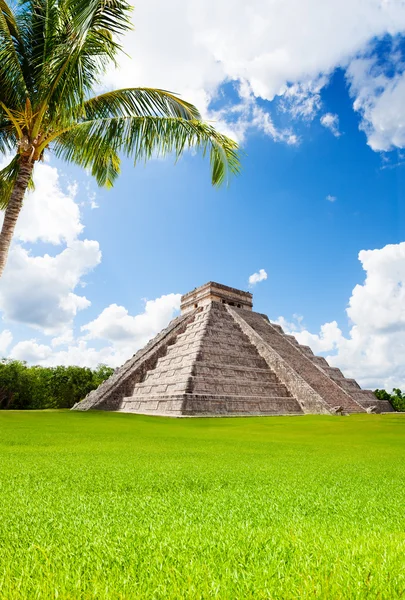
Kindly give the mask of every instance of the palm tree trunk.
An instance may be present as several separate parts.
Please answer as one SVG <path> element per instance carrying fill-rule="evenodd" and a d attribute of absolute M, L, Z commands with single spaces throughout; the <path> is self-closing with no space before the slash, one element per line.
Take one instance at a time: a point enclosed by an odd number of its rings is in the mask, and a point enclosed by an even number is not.
<path fill-rule="evenodd" d="M 5 212 L 3 224 L 0 236 L 0 278 L 4 270 L 6 264 L 10 246 L 14 232 L 18 217 L 22 207 L 23 200 L 34 166 L 34 162 L 29 161 L 26 157 L 21 157 L 19 172 Z"/>

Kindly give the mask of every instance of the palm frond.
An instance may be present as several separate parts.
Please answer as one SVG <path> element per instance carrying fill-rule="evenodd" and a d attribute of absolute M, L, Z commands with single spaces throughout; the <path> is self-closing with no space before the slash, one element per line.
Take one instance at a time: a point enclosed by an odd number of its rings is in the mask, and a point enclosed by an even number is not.
<path fill-rule="evenodd" d="M 16 155 L 7 166 L 0 171 L 0 210 L 5 210 L 8 204 L 15 182 L 19 172 L 19 165 L 20 159 L 19 155 Z M 34 189 L 34 185 L 32 177 L 29 182 L 28 189 L 32 190 Z"/>
<path fill-rule="evenodd" d="M 120 159 L 116 151 L 103 136 L 94 131 L 91 135 L 83 135 L 83 132 L 74 129 L 60 135 L 55 141 L 54 147 L 54 151 L 57 157 L 88 170 L 96 180 L 99 186 L 108 188 L 112 187 L 120 172 Z"/>
<path fill-rule="evenodd" d="M 3 114 L 0 114 L 0 154 L 7 154 L 13 150 L 16 146 L 17 141 L 14 129 L 11 125 L 9 121 L 5 119 Z"/>
<path fill-rule="evenodd" d="M 43 112 L 47 111 L 51 115 L 57 107 L 61 117 L 64 111 L 67 115 L 65 122 L 78 115 L 77 111 L 81 110 L 85 97 L 89 95 L 92 88 L 106 68 L 107 64 L 114 60 L 120 46 L 113 37 L 122 33 L 130 27 L 129 17 L 130 5 L 124 0 L 63 0 L 58 3 L 57 21 L 52 28 L 52 36 L 46 46 L 46 56 L 42 63 L 43 67 L 38 82 L 38 94 L 41 98 Z M 48 3 L 57 0 L 47 0 Z"/>
<path fill-rule="evenodd" d="M 208 151 L 210 155 L 211 174 L 213 185 L 218 186 L 228 179 L 228 173 L 237 174 L 240 169 L 237 143 L 229 138 L 217 132 L 212 126 L 197 120 L 188 120 L 180 118 L 169 118 L 149 116 L 142 117 L 115 117 L 83 122 L 75 126 L 55 140 L 55 154 L 73 161 L 76 150 L 80 153 L 84 152 L 83 148 L 87 147 L 89 158 L 99 140 L 103 140 L 103 147 L 117 155 L 121 152 L 133 158 L 135 163 L 152 158 L 174 154 L 176 161 L 186 149 L 198 149 L 204 156 Z M 63 146 L 69 139 L 69 155 L 64 154 Z"/>
<path fill-rule="evenodd" d="M 57 0 L 19 0 L 18 22 L 21 35 L 24 45 L 29 69 L 28 73 L 25 77 L 32 100 L 35 101 L 39 91 L 38 84 L 46 63 L 52 55 L 53 44 L 58 37 L 60 29 L 60 17 Z"/>
<path fill-rule="evenodd" d="M 11 108 L 20 108 L 24 104 L 27 93 L 27 88 L 22 67 L 24 47 L 14 13 L 5 0 L 0 0 L 0 98 L 5 104 Z"/>
<path fill-rule="evenodd" d="M 188 120 L 201 118 L 200 114 L 197 108 L 191 104 L 183 100 L 176 95 L 165 90 L 150 88 L 126 88 L 99 95 L 86 101 L 83 106 L 86 119 L 91 120 L 99 118 L 137 116 L 152 116 L 179 117 Z"/>

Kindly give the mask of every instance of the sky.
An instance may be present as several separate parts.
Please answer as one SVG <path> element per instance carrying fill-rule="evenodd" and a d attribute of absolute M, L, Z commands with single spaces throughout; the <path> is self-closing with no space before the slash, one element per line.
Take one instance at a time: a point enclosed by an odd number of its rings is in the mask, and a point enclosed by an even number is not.
<path fill-rule="evenodd" d="M 57 160 L 50 152 L 46 162 L 36 165 L 35 188 L 26 198 L 4 275 L 0 281 L 0 355 L 42 365 L 73 364 L 94 367 L 101 362 L 118 367 L 178 314 L 181 295 L 210 280 L 253 292 L 254 310 L 265 314 L 366 388 L 405 386 L 405 0 L 254 0 L 172 0 L 138 0 L 133 12 L 134 29 L 122 40 L 126 53 L 100 83 L 100 90 L 134 86 L 154 86 L 175 92 L 197 105 L 206 120 L 239 141 L 242 149 L 242 173 L 219 190 L 211 187 L 208 160 L 188 152 L 176 165 L 171 157 L 136 166 L 128 159 L 123 160 L 120 177 L 112 190 L 99 189 L 89 174 Z"/>

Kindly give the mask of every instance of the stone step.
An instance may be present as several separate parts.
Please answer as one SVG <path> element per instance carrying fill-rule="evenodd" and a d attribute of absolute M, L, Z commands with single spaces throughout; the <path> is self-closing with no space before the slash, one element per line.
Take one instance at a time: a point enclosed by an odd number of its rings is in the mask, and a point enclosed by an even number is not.
<path fill-rule="evenodd" d="M 274 323 L 270 323 L 272 327 L 276 329 L 279 333 L 284 334 L 284 332 L 283 328 L 279 325 Z"/>
<path fill-rule="evenodd" d="M 395 412 L 390 402 L 386 400 L 380 400 L 375 397 L 375 399 L 365 399 L 361 400 L 361 404 L 365 409 L 375 413 L 379 414 L 387 412 Z"/>
<path fill-rule="evenodd" d="M 175 354 L 168 356 L 167 355 L 158 359 L 155 369 L 176 369 L 190 365 L 194 362 L 197 352 L 192 353 L 186 353 L 179 355 Z"/>
<path fill-rule="evenodd" d="M 300 345 L 298 341 L 295 337 L 295 336 L 288 334 L 284 334 L 286 339 L 288 339 L 290 343 L 295 344 L 293 345 L 298 346 Z"/>
<path fill-rule="evenodd" d="M 335 380 L 339 380 L 345 378 L 342 372 L 339 368 L 329 366 L 323 368 L 323 369 L 329 376 Z"/>
<path fill-rule="evenodd" d="M 218 330 L 206 329 L 204 332 L 203 338 L 212 342 L 223 341 L 229 343 L 245 343 L 248 341 L 245 335 L 239 330 L 232 330 L 228 329 Z"/>
<path fill-rule="evenodd" d="M 151 383 L 146 381 L 142 383 L 137 383 L 134 387 L 132 394 L 133 397 L 143 395 L 151 396 L 160 394 L 171 395 L 183 394 L 190 391 L 190 385 L 187 378 L 183 380 L 170 382 L 164 381 L 158 383 L 156 382 Z"/>
<path fill-rule="evenodd" d="M 215 355 L 212 362 L 197 360 L 195 361 L 193 357 L 188 356 L 182 360 L 176 362 L 169 358 L 165 357 L 159 359 L 155 369 L 148 371 L 145 378 L 142 383 L 154 381 L 161 379 L 166 379 L 184 377 L 188 375 L 216 377 L 214 376 L 220 376 L 224 378 L 240 378 L 250 380 L 256 380 L 265 378 L 270 382 L 278 382 L 276 375 L 270 370 L 263 359 L 259 358 L 253 360 L 251 365 L 235 365 L 232 361 L 240 359 L 240 357 L 230 357 L 230 364 L 220 364 Z"/>
<path fill-rule="evenodd" d="M 221 341 L 213 341 L 211 342 L 209 338 L 204 338 L 200 349 L 201 351 L 210 352 L 222 353 L 231 352 L 234 354 L 243 354 L 247 355 L 254 356 L 258 355 L 256 348 L 249 343 L 249 341 L 236 344 L 229 343 Z"/>
<path fill-rule="evenodd" d="M 371 390 L 364 390 L 360 389 L 351 393 L 352 396 L 359 402 L 361 402 L 366 400 L 370 400 L 375 402 L 378 401 L 378 400 L 374 394 Z"/>
<path fill-rule="evenodd" d="M 359 385 L 354 379 L 344 378 L 338 379 L 333 378 L 336 383 L 341 387 L 348 392 L 353 396 L 352 392 L 356 392 L 361 391 L 361 389 Z"/>
<path fill-rule="evenodd" d="M 204 396 L 200 398 L 194 395 L 184 400 L 182 411 L 184 415 L 193 414 L 202 415 L 206 414 L 223 415 L 223 416 L 230 415 L 252 416 L 275 415 L 302 415 L 303 411 L 298 403 L 294 398 L 278 397 L 267 398 L 263 397 L 240 397 L 236 398 L 226 397 Z"/>
<path fill-rule="evenodd" d="M 278 380 L 275 374 L 268 368 L 241 367 L 239 366 L 226 365 L 220 366 L 217 364 L 202 362 L 197 361 L 194 365 L 192 375 L 196 376 L 230 378 L 240 378 L 253 381 L 266 379 L 270 382 L 278 383 Z"/>
<path fill-rule="evenodd" d="M 310 355 L 312 362 L 323 369 L 327 368 L 330 366 L 329 365 L 324 357 L 318 356 L 313 355 L 313 356 Z M 301 345 L 299 348 L 301 349 Z"/>
<path fill-rule="evenodd" d="M 288 397 L 292 395 L 283 384 L 265 381 L 246 381 L 244 378 L 239 380 L 226 378 L 221 379 L 217 378 L 199 377 L 190 376 L 180 379 L 172 378 L 146 380 L 135 385 L 132 394 L 133 396 L 146 395 L 165 394 L 190 393 L 239 396 L 244 395 L 251 396 L 270 396 Z"/>
<path fill-rule="evenodd" d="M 301 407 L 294 398 L 282 397 L 261 397 L 247 396 L 243 397 L 237 396 L 185 394 L 169 397 L 165 395 L 130 397 L 124 398 L 119 409 L 122 412 L 157 415 L 173 414 L 173 416 L 188 415 L 198 416 L 211 415 L 215 416 L 238 415 L 244 416 L 248 415 L 275 415 L 279 414 L 298 415 L 303 415 Z"/>
<path fill-rule="evenodd" d="M 309 346 L 304 345 L 300 345 L 299 348 L 301 352 L 311 359 L 315 358 L 315 356 L 312 350 Z"/>
<path fill-rule="evenodd" d="M 239 332 L 235 333 L 228 333 L 224 334 L 216 332 L 216 333 L 205 334 L 200 338 L 204 344 L 221 344 L 222 347 L 230 346 L 234 346 L 240 348 L 250 346 L 249 340 L 247 340 L 245 336 Z"/>
<path fill-rule="evenodd" d="M 155 369 L 148 371 L 145 378 L 141 383 L 146 383 L 150 384 L 154 383 L 158 383 L 161 381 L 170 382 L 184 378 L 190 377 L 192 369 L 193 361 L 189 361 L 187 365 L 176 368 L 168 366 L 157 365 Z"/>
<path fill-rule="evenodd" d="M 234 348 L 221 352 L 217 352 L 213 350 L 209 351 L 205 349 L 200 349 L 197 355 L 197 361 L 204 363 L 214 363 L 219 365 L 258 368 L 266 368 L 267 364 L 263 358 L 256 352 L 251 352 L 242 354 L 236 353 Z"/>
<path fill-rule="evenodd" d="M 236 379 L 230 380 L 225 378 L 191 377 L 190 391 L 194 394 L 234 395 L 237 396 L 258 396 L 281 397 L 289 397 L 292 395 L 283 384 L 271 382 L 257 382 L 247 381 L 243 379 Z"/>
<path fill-rule="evenodd" d="M 188 340 L 186 339 L 182 340 L 179 340 L 174 344 L 168 347 L 167 356 L 171 356 L 174 354 L 187 354 L 199 348 L 201 343 L 201 339 Z"/>

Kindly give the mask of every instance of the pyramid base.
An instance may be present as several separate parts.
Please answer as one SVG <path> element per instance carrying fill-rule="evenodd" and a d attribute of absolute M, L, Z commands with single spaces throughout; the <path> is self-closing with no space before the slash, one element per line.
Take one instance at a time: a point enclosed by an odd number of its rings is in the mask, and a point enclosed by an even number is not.
<path fill-rule="evenodd" d="M 300 415 L 304 413 L 297 401 L 293 398 L 289 397 L 222 396 L 186 394 L 181 395 L 144 397 L 140 396 L 124 398 L 118 410 L 120 412 L 149 415 L 178 417 L 197 416 L 263 416 L 286 415 Z"/>

